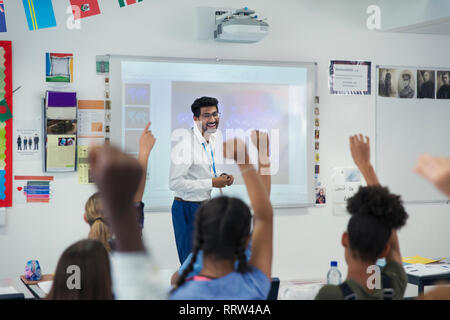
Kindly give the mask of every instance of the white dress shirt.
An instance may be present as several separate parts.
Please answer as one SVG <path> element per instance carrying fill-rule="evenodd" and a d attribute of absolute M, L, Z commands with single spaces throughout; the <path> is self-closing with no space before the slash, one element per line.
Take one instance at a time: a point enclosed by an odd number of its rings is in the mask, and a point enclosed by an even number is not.
<path fill-rule="evenodd" d="M 212 178 L 220 176 L 221 172 L 219 172 L 215 160 L 215 136 L 211 135 L 208 143 L 202 135 L 196 125 L 181 139 L 181 140 L 172 150 L 172 155 L 169 179 L 169 186 L 170 190 L 174 191 L 174 196 L 182 199 L 186 201 L 202 201 L 211 199 L 212 183 Z M 213 164 L 215 164 L 215 174 Z"/>

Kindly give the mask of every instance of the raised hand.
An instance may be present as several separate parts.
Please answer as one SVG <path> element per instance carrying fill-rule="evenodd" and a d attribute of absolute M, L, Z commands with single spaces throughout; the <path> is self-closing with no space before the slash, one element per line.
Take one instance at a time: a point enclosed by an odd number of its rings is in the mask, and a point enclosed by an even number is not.
<path fill-rule="evenodd" d="M 94 147 L 89 153 L 89 159 L 92 175 L 106 204 L 116 206 L 122 207 L 132 204 L 134 196 L 140 182 L 142 175 L 142 167 L 136 159 L 130 157 L 112 146 L 106 146 L 102 147 Z"/>
<path fill-rule="evenodd" d="M 371 165 L 370 160 L 370 139 L 366 136 L 364 141 L 364 136 L 361 134 L 357 135 L 349 137 L 350 143 L 350 148 L 353 160 L 361 171 L 361 167 L 366 167 Z"/>
<path fill-rule="evenodd" d="M 414 171 L 422 176 L 431 182 L 442 192 L 450 198 L 450 158 L 438 157 L 434 157 L 430 155 L 424 154 L 419 157 L 416 164 Z"/>
<path fill-rule="evenodd" d="M 356 165 L 360 171 L 363 175 L 368 185 L 375 186 L 381 185 L 380 184 L 377 177 L 373 167 L 370 161 L 370 141 L 369 137 L 365 137 L 361 134 L 357 135 L 349 137 L 350 145 L 350 149 L 352 157 Z"/>
<path fill-rule="evenodd" d="M 144 247 L 140 235 L 140 231 L 136 217 L 136 208 L 133 204 L 133 198 L 135 194 L 142 177 L 143 171 L 142 167 L 138 161 L 115 148 L 110 146 L 96 147 L 91 150 L 89 154 L 89 161 L 94 181 L 97 185 L 102 198 L 104 215 L 109 223 L 112 232 L 116 237 L 116 251 L 143 251 Z"/>
<path fill-rule="evenodd" d="M 149 130 L 151 123 L 152 122 L 148 122 L 142 133 L 140 137 L 139 144 L 139 153 L 148 157 L 156 141 L 156 139 L 153 135 L 151 130 Z"/>

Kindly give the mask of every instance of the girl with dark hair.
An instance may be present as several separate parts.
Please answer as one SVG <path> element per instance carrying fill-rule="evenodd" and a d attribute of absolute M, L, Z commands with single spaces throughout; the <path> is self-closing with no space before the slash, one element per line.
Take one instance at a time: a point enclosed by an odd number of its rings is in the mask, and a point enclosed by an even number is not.
<path fill-rule="evenodd" d="M 342 244 L 345 249 L 345 258 L 348 265 L 348 273 L 346 281 L 339 285 L 328 285 L 323 287 L 315 298 L 319 300 L 326 300 L 330 299 L 337 300 L 370 299 L 375 300 L 386 299 L 402 299 L 407 285 L 407 277 L 402 265 L 399 243 L 397 235 L 397 230 L 404 226 L 408 217 L 399 196 L 390 193 L 388 189 L 380 186 L 378 179 L 370 162 L 370 146 L 368 136 L 364 142 L 363 135 L 350 137 L 350 147 L 353 159 L 367 182 L 368 187 L 361 187 L 355 195 L 348 200 L 347 210 L 352 215 L 348 223 L 347 230 L 342 236 Z M 376 261 L 382 258 L 386 258 L 386 264 L 382 271 L 377 272 Z"/>
<path fill-rule="evenodd" d="M 270 145 L 268 133 L 257 130 L 252 130 L 250 137 L 253 145 L 256 147 L 258 155 L 258 173 L 270 197 L 271 186 L 270 163 Z M 179 270 L 174 273 L 171 278 L 171 285 L 175 287 L 180 275 L 189 267 L 191 271 L 185 276 L 188 278 L 195 276 L 200 272 L 203 266 L 203 253 L 200 249 L 196 256 L 195 262 L 191 265 L 193 255 L 191 252 L 181 266 Z M 246 257 L 249 261 L 251 253 L 251 243 L 250 240 L 245 252 Z M 235 270 L 238 266 L 237 262 L 235 264 Z"/>
<path fill-rule="evenodd" d="M 270 288 L 271 278 L 273 223 L 273 211 L 269 198 L 268 191 L 253 165 L 249 163 L 249 158 L 246 146 L 242 141 L 236 139 L 225 142 L 224 147 L 224 156 L 237 161 L 239 152 L 244 152 L 245 160 L 243 164 L 237 163 L 244 179 L 254 213 L 253 220 L 253 233 L 250 232 L 252 217 L 249 207 L 239 199 L 227 197 L 219 197 L 202 204 L 197 213 L 194 226 L 193 249 L 193 256 L 191 262 L 178 279 L 176 285 L 171 294 L 171 299 L 185 299 L 189 300 L 218 299 L 224 300 L 235 299 L 244 299 L 251 300 L 266 299 Z M 203 265 L 200 273 L 196 276 L 190 278 L 186 277 L 192 270 L 200 249 L 203 253 Z M 251 259 L 247 261 L 245 251 L 250 238 L 252 242 L 252 248 Z M 237 270 L 235 268 L 235 261 L 238 261 Z M 226 151 L 235 150 L 232 154 Z"/>
<path fill-rule="evenodd" d="M 94 240 L 83 240 L 73 244 L 64 251 L 58 262 L 54 278 L 52 287 L 47 299 L 52 300 L 105 300 L 112 299 L 112 288 L 110 266 L 108 253 L 101 242 Z"/>

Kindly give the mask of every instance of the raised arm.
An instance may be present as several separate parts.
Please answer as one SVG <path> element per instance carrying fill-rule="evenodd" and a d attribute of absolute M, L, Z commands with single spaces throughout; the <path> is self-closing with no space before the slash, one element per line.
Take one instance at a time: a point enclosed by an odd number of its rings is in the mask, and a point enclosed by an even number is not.
<path fill-rule="evenodd" d="M 270 167 L 271 169 L 270 158 L 270 148 L 269 137 L 266 132 L 262 132 L 258 130 L 254 130 L 251 134 L 251 138 L 252 142 L 258 150 L 258 173 L 268 193 L 269 197 L 271 192 L 271 174 Z"/>
<path fill-rule="evenodd" d="M 117 251 L 127 252 L 144 251 L 144 247 L 140 234 L 140 229 L 136 218 L 136 208 L 133 203 L 139 183 L 141 182 L 143 170 L 142 167 L 136 159 L 130 157 L 113 147 L 109 146 L 93 148 L 89 154 L 89 160 L 94 180 L 98 187 L 103 203 L 103 212 L 108 222 L 112 232 L 116 237 Z"/>
<path fill-rule="evenodd" d="M 138 160 L 143 170 L 143 175 L 134 199 L 135 202 L 138 202 L 142 201 L 143 196 L 145 189 L 146 180 L 148 163 L 148 159 L 152 149 L 156 141 L 156 140 L 151 131 L 149 130 L 151 123 L 149 122 L 144 129 L 141 135 L 139 142 L 139 149 Z"/>
<path fill-rule="evenodd" d="M 364 177 L 369 187 L 370 186 L 379 186 L 380 184 L 373 167 L 370 161 L 370 142 L 369 137 L 366 136 L 364 141 L 364 136 L 361 134 L 355 135 L 349 138 L 352 157 L 356 165 Z"/>
<path fill-rule="evenodd" d="M 450 199 L 450 158 L 439 157 L 435 157 L 430 155 L 425 154 L 420 156 L 417 161 L 415 169 L 414 168 L 415 172 L 421 175 L 425 178 L 431 182 L 442 192 Z"/>
<path fill-rule="evenodd" d="M 230 159 L 234 159 L 238 165 L 245 182 L 253 211 L 253 215 L 254 223 L 252 237 L 252 252 L 249 264 L 259 269 L 271 280 L 271 276 L 273 231 L 273 212 L 267 190 L 264 185 L 254 167 L 250 162 L 246 146 L 241 140 L 235 139 L 227 141 L 224 145 L 224 156 Z"/>

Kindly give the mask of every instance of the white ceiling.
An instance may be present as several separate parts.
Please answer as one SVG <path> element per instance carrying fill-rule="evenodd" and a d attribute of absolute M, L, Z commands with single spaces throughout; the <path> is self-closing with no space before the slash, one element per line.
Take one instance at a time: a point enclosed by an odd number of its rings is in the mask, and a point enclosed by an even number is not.
<path fill-rule="evenodd" d="M 382 31 L 389 32 L 400 32 L 426 34 L 450 35 L 450 0 L 379 0 L 378 4 L 381 9 Z"/>

